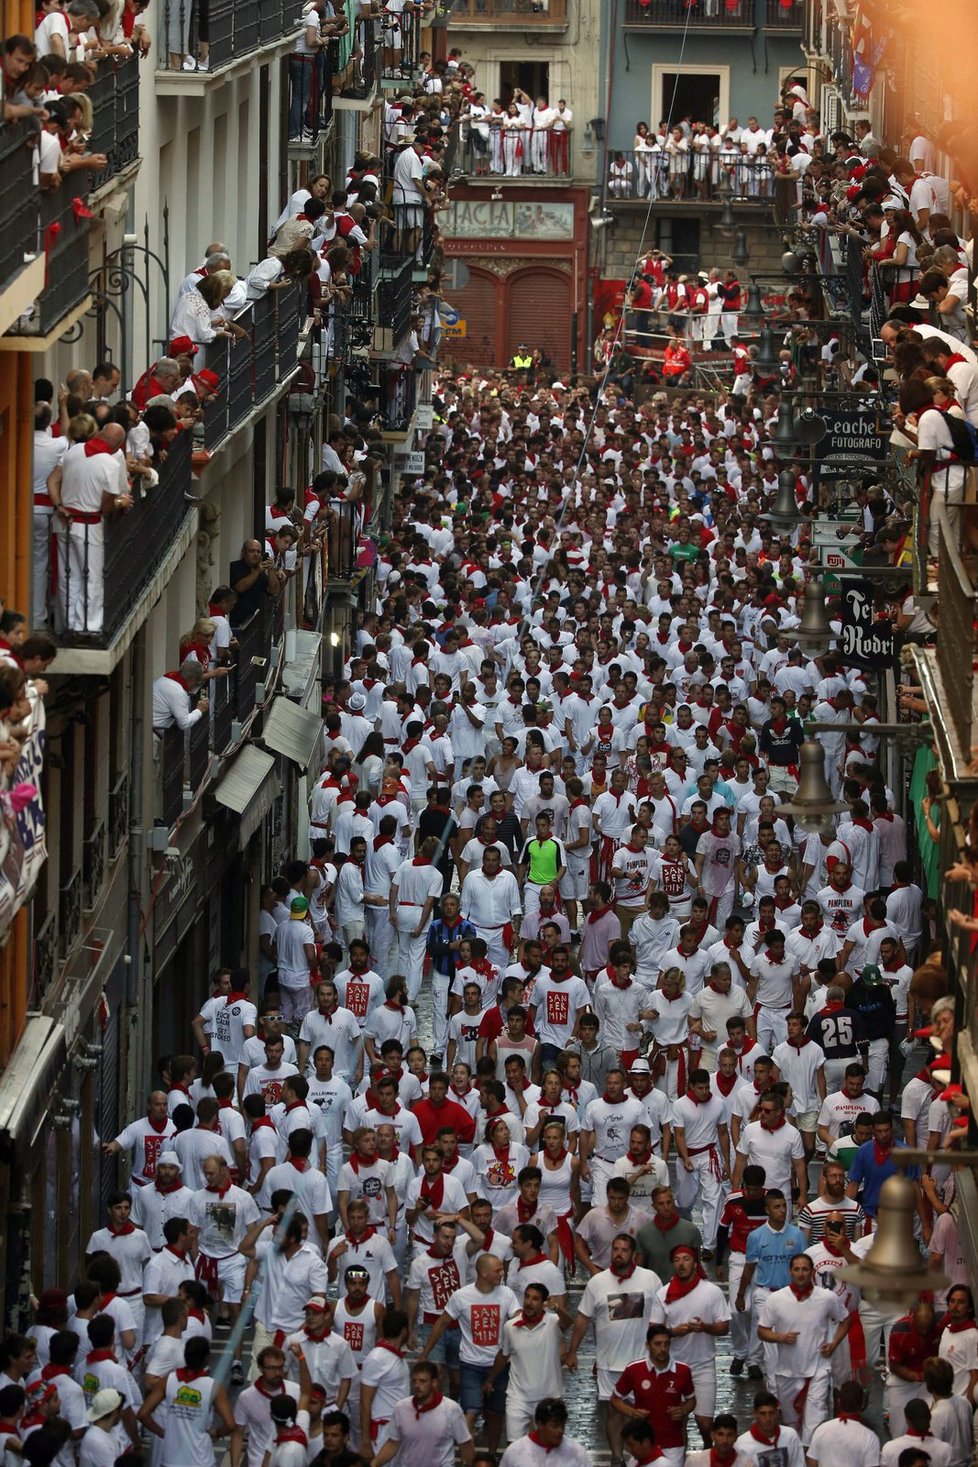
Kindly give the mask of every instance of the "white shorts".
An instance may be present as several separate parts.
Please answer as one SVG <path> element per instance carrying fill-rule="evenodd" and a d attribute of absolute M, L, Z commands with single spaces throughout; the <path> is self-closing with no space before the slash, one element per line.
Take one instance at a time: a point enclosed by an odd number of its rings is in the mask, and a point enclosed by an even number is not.
<path fill-rule="evenodd" d="M 695 1399 L 695 1416 L 711 1420 L 715 1413 L 717 1382 L 715 1361 L 704 1364 L 690 1367 L 694 1385 Z"/>
<path fill-rule="evenodd" d="M 814 1110 L 794 1115 L 794 1123 L 799 1131 L 809 1134 L 815 1133 L 817 1129 L 817 1122 L 818 1110 Z"/>
<path fill-rule="evenodd" d="M 237 1304 L 241 1302 L 247 1266 L 247 1260 L 240 1253 L 218 1260 L 218 1279 L 220 1284 L 222 1300 L 226 1303 Z"/>
<path fill-rule="evenodd" d="M 560 895 L 565 900 L 583 901 L 587 898 L 589 886 L 589 864 L 585 863 L 577 869 L 569 865 L 560 883 Z"/>
<path fill-rule="evenodd" d="M 599 1365 L 596 1370 L 596 1376 L 598 1391 L 598 1398 L 600 1402 L 608 1402 L 614 1393 L 615 1384 L 620 1377 L 623 1369 L 609 1370 Z"/>

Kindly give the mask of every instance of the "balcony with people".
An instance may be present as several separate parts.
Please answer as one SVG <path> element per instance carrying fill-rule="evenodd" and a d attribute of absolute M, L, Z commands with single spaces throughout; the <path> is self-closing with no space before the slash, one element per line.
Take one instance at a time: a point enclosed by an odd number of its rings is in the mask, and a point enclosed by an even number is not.
<path fill-rule="evenodd" d="M 163 0 L 157 16 L 155 89 L 158 95 L 202 95 L 223 78 L 248 70 L 259 59 L 293 52 L 302 12 L 301 0 Z M 325 11 L 325 0 L 316 0 L 316 11 Z"/>
<path fill-rule="evenodd" d="M 94 0 L 74 0 L 64 12 L 48 2 L 39 10 L 33 35 L 9 33 L 5 8 L 0 10 L 4 101 L 0 145 L 0 331 L 7 333 L 4 348 L 42 350 L 74 323 L 89 306 L 88 234 L 91 215 L 117 187 L 129 182 L 138 167 L 139 82 L 140 62 L 148 43 L 133 6 L 119 21 L 103 21 Z"/>
<path fill-rule="evenodd" d="M 568 23 L 569 0 L 455 0 L 448 20 L 452 29 L 480 29 L 502 24 L 512 25 L 524 32 L 534 33 L 565 29 Z"/>

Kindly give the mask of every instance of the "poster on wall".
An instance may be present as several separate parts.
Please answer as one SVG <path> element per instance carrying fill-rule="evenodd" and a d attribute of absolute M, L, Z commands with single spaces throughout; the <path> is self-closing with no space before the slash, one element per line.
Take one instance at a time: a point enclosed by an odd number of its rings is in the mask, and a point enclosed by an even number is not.
<path fill-rule="evenodd" d="M 455 201 L 444 217 L 443 229 L 446 236 L 458 239 L 517 239 L 521 241 L 556 241 L 574 239 L 574 203 L 543 200 L 523 202 L 496 202 L 480 199 Z"/>
<path fill-rule="evenodd" d="M 6 929 L 15 914 L 31 895 L 46 857 L 46 841 L 43 802 L 41 793 L 45 731 L 45 712 L 43 702 L 38 700 L 34 709 L 31 730 L 22 747 L 20 758 L 5 790 L 0 793 L 0 934 Z"/>

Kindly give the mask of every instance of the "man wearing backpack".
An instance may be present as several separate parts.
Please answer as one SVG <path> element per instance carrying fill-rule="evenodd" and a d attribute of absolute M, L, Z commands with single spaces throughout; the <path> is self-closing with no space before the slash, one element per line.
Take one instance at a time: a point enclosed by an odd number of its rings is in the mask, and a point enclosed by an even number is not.
<path fill-rule="evenodd" d="M 931 390 L 918 378 L 902 383 L 898 404 L 905 418 L 917 417 L 917 447 L 913 455 L 925 465 L 931 512 L 928 516 L 928 557 L 936 562 L 939 550 L 939 528 L 933 508 L 939 500 L 945 505 L 952 540 L 957 545 L 960 532 L 960 507 L 963 502 L 966 477 L 965 463 L 974 463 L 974 452 L 966 421 L 945 415 L 935 404 Z M 967 434 L 967 443 L 961 440 Z"/>

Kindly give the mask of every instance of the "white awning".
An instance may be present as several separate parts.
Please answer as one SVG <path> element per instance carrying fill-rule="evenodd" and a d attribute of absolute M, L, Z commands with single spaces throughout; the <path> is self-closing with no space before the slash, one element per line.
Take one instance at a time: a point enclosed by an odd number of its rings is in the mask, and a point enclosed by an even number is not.
<path fill-rule="evenodd" d="M 323 720 L 318 714 L 302 708 L 284 696 L 278 696 L 265 719 L 261 739 L 266 748 L 283 755 L 296 763 L 303 771 L 308 769 L 319 745 L 323 730 Z"/>
<path fill-rule="evenodd" d="M 0 1079 L 0 1135 L 21 1149 L 31 1149 L 46 1116 L 57 1076 L 66 1059 L 66 1034 L 61 1024 L 47 1016 L 36 1015 L 28 1019 L 11 1061 Z"/>
<path fill-rule="evenodd" d="M 243 747 L 223 775 L 214 790 L 214 797 L 219 804 L 240 817 L 238 840 L 239 849 L 243 850 L 265 816 L 270 810 L 279 792 L 279 785 L 273 755 L 249 744 Z"/>

